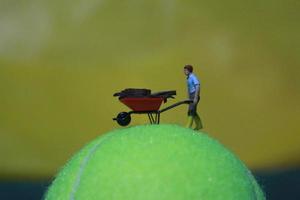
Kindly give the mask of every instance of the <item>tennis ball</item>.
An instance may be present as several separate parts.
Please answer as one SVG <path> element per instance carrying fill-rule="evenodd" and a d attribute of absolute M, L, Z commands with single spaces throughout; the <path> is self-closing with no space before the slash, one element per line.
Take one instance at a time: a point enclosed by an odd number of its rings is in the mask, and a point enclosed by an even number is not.
<path fill-rule="evenodd" d="M 60 171 L 45 195 L 45 200 L 169 200 L 265 200 L 264 195 L 251 173 L 239 159 L 217 141 L 200 132 L 174 125 L 145 125 L 115 130 L 94 140 L 77 153 Z"/>

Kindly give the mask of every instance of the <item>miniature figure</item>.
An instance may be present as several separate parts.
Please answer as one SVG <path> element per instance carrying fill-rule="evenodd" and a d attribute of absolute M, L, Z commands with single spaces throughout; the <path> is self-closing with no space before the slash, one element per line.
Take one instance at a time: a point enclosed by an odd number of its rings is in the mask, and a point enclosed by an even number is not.
<path fill-rule="evenodd" d="M 187 86 L 188 98 L 192 101 L 193 101 L 190 105 L 189 103 L 188 112 L 188 121 L 186 125 L 187 128 L 192 128 L 193 122 L 194 121 L 195 121 L 196 127 L 195 126 L 194 130 L 199 130 L 203 128 L 203 126 L 200 117 L 197 112 L 197 106 L 200 100 L 200 81 L 197 77 L 193 72 L 193 66 L 191 65 L 185 65 L 184 68 L 184 73 L 187 77 Z"/>

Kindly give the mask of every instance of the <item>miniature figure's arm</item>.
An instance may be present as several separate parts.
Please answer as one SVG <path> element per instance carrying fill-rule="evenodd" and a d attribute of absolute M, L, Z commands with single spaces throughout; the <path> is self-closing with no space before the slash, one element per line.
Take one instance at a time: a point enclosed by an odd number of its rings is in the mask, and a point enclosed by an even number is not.
<path fill-rule="evenodd" d="M 195 94 L 193 102 L 196 103 L 197 103 L 199 95 L 200 95 L 200 85 L 198 84 L 197 83 L 196 88 Z"/>

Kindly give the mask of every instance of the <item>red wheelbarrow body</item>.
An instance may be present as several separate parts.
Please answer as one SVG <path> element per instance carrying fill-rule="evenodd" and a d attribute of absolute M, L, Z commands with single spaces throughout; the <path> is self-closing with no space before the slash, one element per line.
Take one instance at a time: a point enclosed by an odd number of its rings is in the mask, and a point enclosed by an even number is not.
<path fill-rule="evenodd" d="M 127 97 L 120 99 L 120 101 L 134 111 L 158 111 L 164 99 L 160 97 L 156 98 L 147 98 L 149 97 L 141 98 L 134 98 Z"/>

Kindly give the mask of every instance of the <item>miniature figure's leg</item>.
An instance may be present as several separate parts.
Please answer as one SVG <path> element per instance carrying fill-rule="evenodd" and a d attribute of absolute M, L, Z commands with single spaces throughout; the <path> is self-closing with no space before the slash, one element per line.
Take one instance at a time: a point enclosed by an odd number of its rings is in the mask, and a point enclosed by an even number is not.
<path fill-rule="evenodd" d="M 196 125 L 196 126 L 194 130 L 199 130 L 203 128 L 202 122 L 200 116 L 196 113 L 195 117 L 194 118 Z"/>
<path fill-rule="evenodd" d="M 194 104 L 192 103 L 190 103 L 188 109 L 188 114 L 187 112 L 188 118 L 188 122 L 187 120 L 186 128 L 192 128 L 193 123 L 194 119 L 194 114 L 193 112 L 194 108 Z"/>
<path fill-rule="evenodd" d="M 194 118 L 193 120 L 193 116 L 188 116 L 188 120 L 186 126 L 186 128 L 192 128 Z"/>

